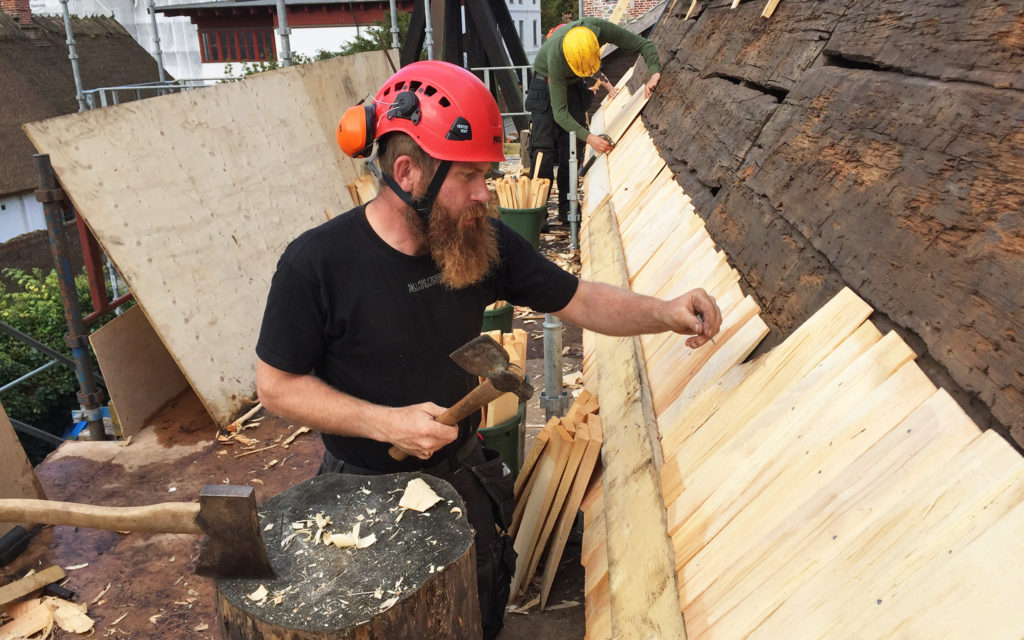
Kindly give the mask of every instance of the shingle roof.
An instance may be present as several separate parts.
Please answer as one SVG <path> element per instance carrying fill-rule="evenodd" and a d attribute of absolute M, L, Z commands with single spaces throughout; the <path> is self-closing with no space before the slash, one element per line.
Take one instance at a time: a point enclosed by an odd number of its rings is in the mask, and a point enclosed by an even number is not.
<path fill-rule="evenodd" d="M 25 123 L 76 112 L 78 108 L 63 22 L 59 17 L 33 16 L 33 28 L 25 29 L 5 13 L 0 12 L 0 86 L 4 95 L 0 102 L 0 196 L 35 189 L 36 179 L 32 158 L 35 150 L 20 126 Z M 84 89 L 159 80 L 156 62 L 112 17 L 92 17 L 72 19 Z"/>

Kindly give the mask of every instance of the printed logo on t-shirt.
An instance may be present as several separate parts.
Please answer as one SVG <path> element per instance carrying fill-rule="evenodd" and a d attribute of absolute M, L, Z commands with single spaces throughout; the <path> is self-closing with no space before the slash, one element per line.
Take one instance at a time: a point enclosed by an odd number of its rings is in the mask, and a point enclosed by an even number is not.
<path fill-rule="evenodd" d="M 434 275 L 409 284 L 408 283 L 409 293 L 414 293 L 438 284 L 441 282 L 441 274 L 439 273 Z"/>

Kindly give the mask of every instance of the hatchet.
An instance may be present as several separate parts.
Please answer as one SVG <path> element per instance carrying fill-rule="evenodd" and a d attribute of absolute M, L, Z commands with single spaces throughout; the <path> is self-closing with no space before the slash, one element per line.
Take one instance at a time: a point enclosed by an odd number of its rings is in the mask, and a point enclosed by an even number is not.
<path fill-rule="evenodd" d="M 251 486 L 227 485 L 208 485 L 201 491 L 198 503 L 172 502 L 133 507 L 109 507 L 76 503 L 23 499 L 0 499 L 0 522 L 19 522 L 82 527 L 115 531 L 168 533 L 205 534 L 196 563 L 196 574 L 209 577 L 264 578 L 274 576 L 258 522 L 254 490 Z"/>
<path fill-rule="evenodd" d="M 500 344 L 488 335 L 480 335 L 450 354 L 450 358 L 468 372 L 485 380 L 450 408 L 434 419 L 448 426 L 455 426 L 458 422 L 505 393 L 510 392 L 514 393 L 522 400 L 527 400 L 533 395 L 533 387 L 524 380 L 525 374 L 521 367 L 509 361 L 508 353 Z M 389 450 L 389 454 L 396 460 L 403 460 L 410 455 L 394 445 Z"/>

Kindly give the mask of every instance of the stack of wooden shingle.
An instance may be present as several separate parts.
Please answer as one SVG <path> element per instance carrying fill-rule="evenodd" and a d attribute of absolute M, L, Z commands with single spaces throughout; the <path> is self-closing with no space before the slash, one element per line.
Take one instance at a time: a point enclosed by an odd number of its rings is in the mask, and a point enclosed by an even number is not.
<path fill-rule="evenodd" d="M 542 558 L 547 551 L 541 582 L 539 601 L 541 608 L 545 607 L 560 559 L 584 497 L 595 471 L 602 443 L 602 430 L 596 397 L 584 389 L 563 418 L 552 418 L 538 434 L 526 458 L 515 485 L 516 507 L 511 532 L 515 539 L 514 547 L 518 555 L 512 586 L 513 600 L 525 596 Z"/>

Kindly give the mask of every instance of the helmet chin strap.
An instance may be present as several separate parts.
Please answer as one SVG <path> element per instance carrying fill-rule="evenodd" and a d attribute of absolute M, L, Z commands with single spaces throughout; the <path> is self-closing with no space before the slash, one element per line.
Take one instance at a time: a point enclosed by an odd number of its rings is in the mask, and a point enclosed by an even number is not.
<path fill-rule="evenodd" d="M 377 146 L 375 143 L 373 152 L 365 162 L 372 174 L 385 184 L 406 204 L 414 210 L 423 222 L 424 230 L 429 229 L 429 222 L 430 214 L 441 187 L 453 163 L 452 161 L 446 160 L 440 161 L 428 187 L 425 193 L 420 198 L 414 198 L 411 193 L 401 188 L 392 176 L 385 174 L 380 170 L 375 161 L 377 154 Z"/>

